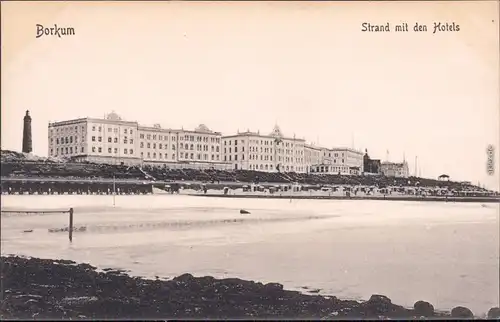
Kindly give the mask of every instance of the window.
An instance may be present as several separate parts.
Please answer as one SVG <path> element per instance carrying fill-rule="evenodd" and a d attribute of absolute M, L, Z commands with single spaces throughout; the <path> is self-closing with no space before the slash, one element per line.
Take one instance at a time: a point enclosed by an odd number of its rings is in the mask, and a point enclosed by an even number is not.
<path fill-rule="evenodd" d="M 133 130 L 131 129 L 130 128 L 129 134 L 133 135 L 131 134 L 133 134 Z"/>
<path fill-rule="evenodd" d="M 162 149 L 162 144 L 160 142 L 159 147 L 159 149 Z"/>
<path fill-rule="evenodd" d="M 128 142 L 128 141 L 127 137 L 124 137 L 123 142 L 125 144 L 129 143 Z"/>
<path fill-rule="evenodd" d="M 93 145 L 92 150 L 93 153 L 94 151 L 95 153 L 96 149 Z"/>
<path fill-rule="evenodd" d="M 118 152 L 118 148 L 114 148 L 114 153 L 117 154 Z"/>
<path fill-rule="evenodd" d="M 115 137 L 114 139 L 114 143 L 118 143 L 118 138 Z"/>
<path fill-rule="evenodd" d="M 156 143 L 153 143 L 153 149 L 156 149 Z"/>
<path fill-rule="evenodd" d="M 144 142 L 140 142 L 140 148 L 144 148 Z"/>
<path fill-rule="evenodd" d="M 73 147 L 70 147 L 70 154 L 74 153 L 73 152 Z"/>
<path fill-rule="evenodd" d="M 159 158 L 162 159 L 162 153 L 159 153 Z"/>
<path fill-rule="evenodd" d="M 70 143 L 73 143 L 73 137 L 71 135 L 70 139 Z"/>
<path fill-rule="evenodd" d="M 152 146 L 151 145 L 150 143 L 147 143 L 147 147 L 148 149 Z"/>
<path fill-rule="evenodd" d="M 92 141 L 95 142 L 96 141 L 95 136 L 92 136 Z"/>
<path fill-rule="evenodd" d="M 133 139 L 130 139 L 130 144 L 133 144 Z"/>
<path fill-rule="evenodd" d="M 112 138 L 110 137 L 108 137 L 108 143 L 111 143 L 112 142 Z"/>
<path fill-rule="evenodd" d="M 102 152 L 102 148 L 100 147 L 98 147 L 98 152 L 101 153 Z"/>
<path fill-rule="evenodd" d="M 102 142 L 102 138 L 100 135 L 98 138 L 98 142 Z"/>
<path fill-rule="evenodd" d="M 96 127 L 94 126 L 92 126 L 92 131 L 95 131 L 96 129 Z"/>
<path fill-rule="evenodd" d="M 156 153 L 153 153 L 153 158 L 156 159 Z"/>
<path fill-rule="evenodd" d="M 147 156 L 149 159 L 151 155 L 150 152 L 147 152 Z"/>
<path fill-rule="evenodd" d="M 112 153 L 112 148 L 108 148 L 108 153 Z"/>
<path fill-rule="evenodd" d="M 124 149 L 124 154 L 127 154 L 128 150 L 126 149 Z"/>
<path fill-rule="evenodd" d="M 59 144 L 59 138 L 56 138 L 56 144 Z"/>
<path fill-rule="evenodd" d="M 102 127 L 100 125 L 98 128 L 99 133 L 100 132 L 102 132 Z"/>
<path fill-rule="evenodd" d="M 81 147 L 81 153 L 84 153 L 84 147 Z"/>
<path fill-rule="evenodd" d="M 166 143 L 164 146 L 165 151 L 166 150 L 168 149 L 168 145 Z"/>
<path fill-rule="evenodd" d="M 69 137 L 65 137 L 65 143 L 68 144 L 69 143 L 68 138 Z"/>
<path fill-rule="evenodd" d="M 124 130 L 124 134 L 129 134 L 126 132 L 128 132 L 126 128 Z"/>
<path fill-rule="evenodd" d="M 112 128 L 108 128 L 108 133 L 111 133 L 112 132 Z"/>
<path fill-rule="evenodd" d="M 190 158 L 193 159 L 194 159 L 194 155 L 195 154 L 191 153 Z"/>
<path fill-rule="evenodd" d="M 129 152 L 129 154 L 133 154 L 133 149 L 130 149 Z"/>
<path fill-rule="evenodd" d="M 144 134 L 140 134 L 140 139 L 144 139 Z"/>

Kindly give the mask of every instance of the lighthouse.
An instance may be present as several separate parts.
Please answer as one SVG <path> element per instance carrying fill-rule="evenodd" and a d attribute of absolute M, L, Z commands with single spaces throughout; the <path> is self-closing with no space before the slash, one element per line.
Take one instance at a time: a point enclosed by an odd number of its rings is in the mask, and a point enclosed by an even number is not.
<path fill-rule="evenodd" d="M 32 141 L 31 120 L 31 115 L 30 117 L 29 112 L 27 109 L 25 117 L 24 118 L 23 137 L 22 150 L 23 153 L 31 153 L 32 151 Z"/>

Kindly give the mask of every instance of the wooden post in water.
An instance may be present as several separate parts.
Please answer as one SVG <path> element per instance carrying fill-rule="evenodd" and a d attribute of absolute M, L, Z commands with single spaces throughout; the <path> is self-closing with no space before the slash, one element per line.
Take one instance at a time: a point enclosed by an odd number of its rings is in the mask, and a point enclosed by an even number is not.
<path fill-rule="evenodd" d="M 72 242 L 73 228 L 73 212 L 74 214 L 73 208 L 70 208 L 69 211 L 69 230 L 68 228 L 69 234 L 69 241 Z"/>

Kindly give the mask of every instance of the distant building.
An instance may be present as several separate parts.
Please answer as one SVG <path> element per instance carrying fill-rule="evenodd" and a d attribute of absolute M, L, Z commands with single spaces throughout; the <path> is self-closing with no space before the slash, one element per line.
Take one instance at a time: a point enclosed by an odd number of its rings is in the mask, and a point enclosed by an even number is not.
<path fill-rule="evenodd" d="M 363 158 L 363 172 L 366 174 L 378 175 L 381 174 L 381 160 L 379 159 L 371 159 L 369 155 L 368 154 L 367 149 L 365 149 L 365 154 Z"/>
<path fill-rule="evenodd" d="M 23 130 L 22 151 L 24 153 L 31 153 L 32 151 L 32 133 L 31 124 L 32 120 L 28 110 L 27 110 L 25 115 L 24 117 Z"/>
<path fill-rule="evenodd" d="M 344 175 L 360 175 L 363 171 L 364 164 L 363 163 L 363 153 L 360 151 L 348 148 L 330 148 L 332 149 L 322 148 L 322 157 L 319 164 L 316 164 L 311 167 L 311 172 L 314 173 L 337 174 Z"/>
<path fill-rule="evenodd" d="M 310 144 L 305 144 L 304 149 L 305 160 L 306 168 L 306 172 L 311 172 L 312 170 L 312 166 L 315 165 L 321 164 L 323 159 L 323 155 L 324 153 L 323 148 Z"/>
<path fill-rule="evenodd" d="M 248 130 L 245 132 L 238 132 L 237 134 L 222 137 L 223 161 L 231 163 L 233 169 L 238 169 L 271 172 L 307 172 L 307 165 L 305 161 L 305 140 L 294 137 L 285 137 L 277 124 L 270 134 L 260 134 L 260 132 L 252 132 Z"/>
<path fill-rule="evenodd" d="M 49 141 L 48 154 L 52 157 L 67 157 L 77 161 L 86 161 L 98 163 L 117 164 L 145 164 L 162 166 L 192 168 L 212 168 L 226 169 L 229 165 L 222 162 L 221 143 L 221 133 L 209 130 L 204 124 L 193 130 L 175 129 L 164 129 L 158 124 L 151 126 L 145 126 L 132 121 L 124 121 L 114 112 L 102 119 L 98 118 L 85 118 L 49 123 L 48 128 L 48 135 Z"/>
<path fill-rule="evenodd" d="M 386 162 L 382 162 L 381 165 L 381 173 L 388 177 L 401 177 L 405 178 L 409 177 L 409 173 L 408 162 L 404 161 L 400 163 Z"/>

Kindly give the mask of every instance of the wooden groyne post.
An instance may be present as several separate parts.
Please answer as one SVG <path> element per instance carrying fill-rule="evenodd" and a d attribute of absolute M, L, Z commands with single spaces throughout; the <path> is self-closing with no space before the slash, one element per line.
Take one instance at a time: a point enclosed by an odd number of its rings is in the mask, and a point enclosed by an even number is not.
<path fill-rule="evenodd" d="M 69 241 L 72 242 L 73 228 L 73 216 L 74 212 L 73 208 L 70 208 L 69 211 L 69 229 L 68 227 L 69 235 Z"/>

